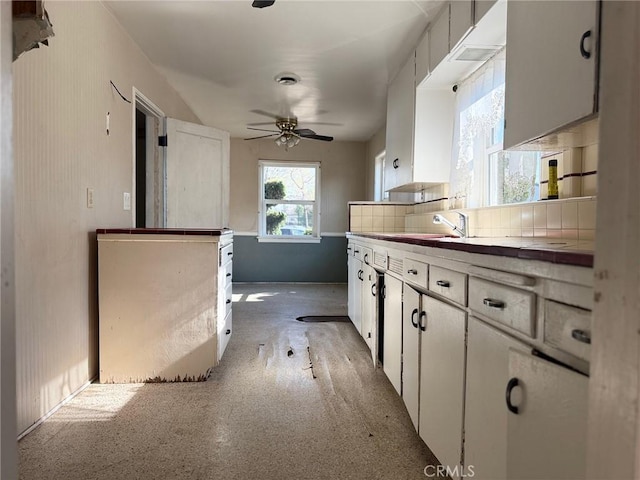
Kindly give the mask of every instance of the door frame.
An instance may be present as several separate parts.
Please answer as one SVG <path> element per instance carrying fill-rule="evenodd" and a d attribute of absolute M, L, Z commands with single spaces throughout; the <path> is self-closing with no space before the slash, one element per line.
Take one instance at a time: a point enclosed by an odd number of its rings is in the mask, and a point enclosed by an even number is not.
<path fill-rule="evenodd" d="M 166 117 L 163 111 L 153 102 L 134 86 L 133 90 L 132 119 L 132 182 L 131 215 L 132 227 L 136 227 L 136 205 L 137 201 L 136 182 L 136 110 L 142 111 L 147 116 L 146 135 L 146 166 L 160 165 L 161 171 L 161 183 L 156 190 L 147 188 L 147 192 L 153 191 L 154 201 L 159 208 L 159 212 L 154 211 L 154 217 L 153 227 L 164 228 L 166 224 L 166 204 L 165 191 L 166 168 L 164 155 L 158 143 L 158 137 L 166 134 Z"/>

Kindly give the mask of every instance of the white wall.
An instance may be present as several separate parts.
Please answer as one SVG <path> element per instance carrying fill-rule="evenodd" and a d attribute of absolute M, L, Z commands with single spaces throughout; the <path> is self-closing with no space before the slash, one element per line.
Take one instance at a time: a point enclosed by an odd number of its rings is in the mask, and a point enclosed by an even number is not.
<path fill-rule="evenodd" d="M 17 478 L 16 437 L 16 412 L 15 327 L 14 242 L 14 184 L 13 157 L 11 140 L 12 136 L 12 75 L 11 71 L 12 51 L 12 43 L 11 2 L 0 2 L 0 235 L 1 284 L 0 334 L 0 478 L 12 479 Z"/>
<path fill-rule="evenodd" d="M 375 157 L 385 150 L 386 142 L 386 128 L 382 127 L 379 131 L 374 134 L 371 139 L 367 142 L 366 155 L 366 196 L 363 200 L 374 200 L 375 180 Z"/>
<path fill-rule="evenodd" d="M 25 53 L 13 65 L 14 99 L 14 149 L 16 172 L 16 253 L 17 378 L 18 430 L 23 431 L 97 374 L 97 301 L 95 229 L 99 227 L 123 227 L 132 225 L 131 212 L 123 211 L 123 192 L 132 192 L 133 138 L 133 107 L 122 100 L 109 84 L 111 79 L 129 100 L 134 86 L 170 116 L 199 123 L 197 118 L 172 88 L 165 81 L 100 2 L 46 2 L 55 34 L 48 46 Z M 88 210 L 86 203 L 86 187 L 94 188 L 95 207 Z M 107 111 L 111 116 L 109 137 L 105 122 Z"/>
<path fill-rule="evenodd" d="M 361 200 L 365 198 L 365 160 L 366 144 L 359 142 L 325 142 L 303 139 L 299 145 L 286 151 L 269 139 L 246 141 L 242 139 L 231 139 L 231 178 L 230 227 L 237 232 L 257 232 L 258 192 L 258 160 L 321 161 L 321 232 L 326 233 L 344 233 L 348 227 L 348 213 L 347 202 L 351 200 Z"/>

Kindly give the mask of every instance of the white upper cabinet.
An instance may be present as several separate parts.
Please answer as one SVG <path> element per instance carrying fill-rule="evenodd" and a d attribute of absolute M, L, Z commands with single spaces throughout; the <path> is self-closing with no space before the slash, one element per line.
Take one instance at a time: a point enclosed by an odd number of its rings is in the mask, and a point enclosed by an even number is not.
<path fill-rule="evenodd" d="M 477 24 L 492 7 L 496 2 L 496 0 L 475 0 L 474 13 L 474 23 Z"/>
<path fill-rule="evenodd" d="M 508 3 L 507 22 L 507 34 L 504 148 L 511 148 L 548 134 L 591 115 L 597 111 L 597 79 L 598 1 L 557 1 L 551 2 L 513 1 Z"/>
<path fill-rule="evenodd" d="M 429 70 L 432 72 L 448 54 L 450 50 L 449 39 L 449 27 L 450 5 L 447 3 L 443 8 L 437 18 L 431 26 L 429 30 Z"/>
<path fill-rule="evenodd" d="M 416 87 L 420 85 L 430 73 L 429 66 L 429 36 L 428 31 L 426 31 L 417 46 L 415 54 L 416 58 L 415 59 L 416 64 L 415 67 L 415 79 Z"/>
<path fill-rule="evenodd" d="M 387 191 L 412 181 L 414 130 L 415 84 L 415 52 L 413 52 L 403 66 L 389 86 L 387 102 L 386 152 L 384 179 L 384 190 Z"/>
<path fill-rule="evenodd" d="M 453 50 L 458 43 L 463 39 L 464 39 L 474 26 L 474 0 L 460 0 L 458 1 L 452 1 L 450 5 L 450 13 L 449 40 L 450 50 Z"/>

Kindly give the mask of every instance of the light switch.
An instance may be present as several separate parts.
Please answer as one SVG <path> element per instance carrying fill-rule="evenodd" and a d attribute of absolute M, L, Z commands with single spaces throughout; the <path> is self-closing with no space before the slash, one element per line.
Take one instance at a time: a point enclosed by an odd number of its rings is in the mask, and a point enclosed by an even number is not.
<path fill-rule="evenodd" d="M 86 198 L 87 204 L 87 208 L 94 208 L 94 189 L 89 187 L 87 187 Z"/>
<path fill-rule="evenodd" d="M 123 209 L 126 210 L 131 210 L 131 194 L 128 192 L 124 192 L 123 197 Z"/>

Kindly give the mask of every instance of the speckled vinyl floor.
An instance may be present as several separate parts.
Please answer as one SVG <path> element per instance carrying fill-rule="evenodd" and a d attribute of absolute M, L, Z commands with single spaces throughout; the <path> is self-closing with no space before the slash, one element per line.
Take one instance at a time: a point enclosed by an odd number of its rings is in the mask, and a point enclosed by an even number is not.
<path fill-rule="evenodd" d="M 20 442 L 20 479 L 88 480 L 93 479 L 159 479 L 272 480 L 425 479 L 424 467 L 436 461 L 415 432 L 405 408 L 381 369 L 373 369 L 367 346 L 350 323 L 308 323 L 295 321 L 301 315 L 346 315 L 347 292 L 346 285 L 234 285 L 233 323 L 234 332 L 222 361 L 207 382 L 172 384 L 91 385 Z"/>

